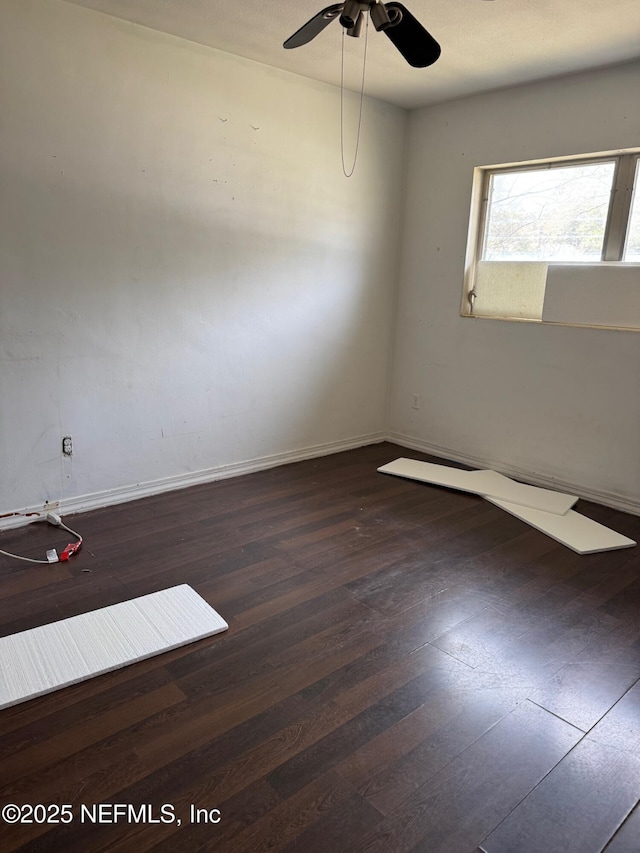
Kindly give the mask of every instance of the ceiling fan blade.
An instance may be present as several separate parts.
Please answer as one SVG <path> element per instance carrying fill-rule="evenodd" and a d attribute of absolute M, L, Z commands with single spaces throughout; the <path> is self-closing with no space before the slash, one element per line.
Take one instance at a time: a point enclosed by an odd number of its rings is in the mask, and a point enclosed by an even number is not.
<path fill-rule="evenodd" d="M 284 42 L 283 47 L 287 49 L 296 48 L 308 43 L 324 29 L 332 21 L 339 16 L 344 6 L 344 3 L 338 3 L 325 8 L 306 23 Z"/>
<path fill-rule="evenodd" d="M 440 45 L 427 31 L 417 19 L 399 2 L 390 2 L 385 5 L 393 24 L 383 30 L 386 35 L 410 65 L 414 67 L 426 67 L 434 63 L 439 57 L 441 53 Z"/>

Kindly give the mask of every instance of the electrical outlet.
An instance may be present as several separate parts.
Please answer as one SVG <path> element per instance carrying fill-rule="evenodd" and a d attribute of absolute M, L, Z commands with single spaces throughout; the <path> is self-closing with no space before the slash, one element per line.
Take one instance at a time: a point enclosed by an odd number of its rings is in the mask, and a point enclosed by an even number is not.
<path fill-rule="evenodd" d="M 54 511 L 58 510 L 59 506 L 59 501 L 45 501 L 43 511 L 45 514 L 50 511 Z"/>
<path fill-rule="evenodd" d="M 73 452 L 72 444 L 72 440 L 71 436 L 65 436 L 62 440 L 62 451 L 63 455 L 67 456 L 71 456 Z"/>
<path fill-rule="evenodd" d="M 411 404 L 412 408 L 416 410 L 420 410 L 421 406 L 421 395 L 419 394 L 414 394 L 416 393 L 412 394 L 412 402 Z"/>

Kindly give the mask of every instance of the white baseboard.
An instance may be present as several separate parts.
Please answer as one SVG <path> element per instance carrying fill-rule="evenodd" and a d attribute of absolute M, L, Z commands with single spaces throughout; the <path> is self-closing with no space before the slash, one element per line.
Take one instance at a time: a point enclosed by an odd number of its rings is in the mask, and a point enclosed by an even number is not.
<path fill-rule="evenodd" d="M 386 433 L 379 432 L 252 459 L 108 490 L 59 500 L 54 510 L 61 515 L 79 513 L 127 502 L 195 485 L 238 476 L 296 462 L 332 454 L 386 441 L 447 460 L 460 462 L 475 468 L 490 468 L 522 482 L 573 494 L 594 502 L 636 515 L 640 515 L 640 503 L 622 495 L 586 488 L 582 485 L 527 471 L 495 459 L 481 458 L 400 433 Z M 21 509 L 0 518 L 0 531 L 20 527 L 44 518 L 45 512 L 43 504 Z"/>
<path fill-rule="evenodd" d="M 379 432 L 322 444 L 197 471 L 64 499 L 56 501 L 55 512 L 62 516 L 110 506 L 196 485 L 256 472 L 270 468 L 345 451 L 385 441 L 385 433 Z M 19 510 L 0 518 L 0 530 L 13 529 L 44 518 L 46 511 L 43 504 Z"/>
<path fill-rule="evenodd" d="M 606 506 L 636 515 L 640 515 L 640 503 L 626 496 L 590 488 L 582 485 L 522 469 L 517 466 L 494 459 L 478 457 L 424 441 L 415 437 L 398 433 L 388 433 L 385 440 L 403 447 L 432 455 L 446 460 L 455 461 L 480 469 L 491 469 L 525 483 L 577 495 L 581 498 Z"/>

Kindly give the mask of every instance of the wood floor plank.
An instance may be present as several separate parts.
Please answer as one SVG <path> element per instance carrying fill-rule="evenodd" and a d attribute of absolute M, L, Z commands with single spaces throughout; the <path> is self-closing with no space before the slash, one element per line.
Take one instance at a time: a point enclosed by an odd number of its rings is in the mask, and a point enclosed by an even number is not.
<path fill-rule="evenodd" d="M 122 708 L 123 703 L 112 711 L 105 711 L 97 718 L 76 722 L 73 727 L 73 748 L 76 752 L 84 747 L 102 739 L 112 732 L 130 726 L 133 722 L 147 717 L 151 708 L 155 711 L 177 705 L 185 700 L 185 694 L 172 682 L 139 697 L 129 699 Z M 69 733 L 66 729 L 30 747 L 26 747 L 4 758 L 2 766 L 2 776 L 4 785 L 24 775 L 33 774 L 70 754 Z"/>
<path fill-rule="evenodd" d="M 3 828 L 2 844 L 4 850 L 56 851 L 65 848 L 74 838 L 83 838 L 82 826 L 76 818 L 82 805 L 105 802 L 127 784 L 132 774 L 142 771 L 134 754 L 122 752 L 115 761 L 103 760 L 104 756 L 100 755 L 97 761 L 84 765 L 81 760 L 69 760 L 58 765 L 53 765 L 44 772 L 32 777 L 25 777 L 24 784 L 14 785 L 1 795 L 2 803 L 67 803 L 72 805 L 74 820 L 68 827 L 53 827 L 45 823 L 37 824 L 16 824 Z M 85 846 L 84 850 L 101 849 L 104 833 L 99 828 L 93 832 L 94 840 L 91 846 Z M 64 832 L 64 844 L 58 844 L 58 837 Z"/>
<path fill-rule="evenodd" d="M 346 778 L 383 814 L 388 815 L 508 714 L 525 698 L 525 691 L 496 680 L 492 683 L 486 678 L 472 671 L 459 675 L 454 684 L 444 683 L 418 708 L 346 758 L 338 766 L 338 771 Z"/>
<path fill-rule="evenodd" d="M 254 718 L 249 725 L 239 726 L 203 749 L 184 757 L 149 778 L 141 781 L 122 794 L 127 800 L 144 801 L 152 797 L 170 798 L 184 809 L 185 803 L 211 801 L 239 794 L 246 786 L 254 784 L 267 773 L 330 733 L 339 730 L 342 725 L 369 705 L 373 698 L 383 697 L 393 690 L 394 686 L 409 682 L 413 673 L 448 664 L 437 650 L 426 648 L 406 661 L 403 669 L 394 666 L 392 676 L 384 670 L 339 695 L 339 700 L 330 701 L 326 690 L 310 693 L 306 698 L 298 696 L 298 716 L 292 702 L 284 703 L 290 706 L 288 713 L 283 705 L 277 709 L 271 709 L 258 720 Z M 305 706 L 308 710 L 302 715 Z"/>
<path fill-rule="evenodd" d="M 588 739 L 603 745 L 621 749 L 640 757 L 640 682 L 637 681 L 611 708 L 589 732 Z"/>
<path fill-rule="evenodd" d="M 16 632 L 17 619 L 33 628 L 43 623 L 42 613 L 56 613 L 53 622 L 106 606 L 131 598 L 125 585 L 118 579 L 110 575 L 98 574 L 94 577 L 88 574 L 80 574 L 57 582 L 24 595 L 9 597 L 3 603 L 2 612 L 10 621 L 3 621 L 1 628 L 3 636 Z"/>
<path fill-rule="evenodd" d="M 284 698 L 314 685 L 319 681 L 361 657 L 379 645 L 377 631 L 361 634 L 351 645 L 338 648 L 315 663 L 311 670 L 295 664 L 284 672 L 268 672 L 252 681 L 250 690 L 245 684 L 231 689 L 222 697 L 215 693 L 213 697 L 205 696 L 201 702 L 208 708 L 215 702 L 219 710 L 212 719 L 206 714 L 200 714 L 195 711 L 189 720 L 184 720 L 180 726 L 161 732 L 145 741 L 138 749 L 140 756 L 150 767 L 157 768 L 227 731 L 239 722 L 251 719 Z"/>
<path fill-rule="evenodd" d="M 32 717 L 29 711 L 39 703 L 33 702 L 23 708 L 17 708 L 12 716 L 1 716 L 2 724 L 0 736 L 0 762 L 7 760 L 10 755 L 34 747 L 55 736 L 68 736 L 69 728 L 81 725 L 85 726 L 93 720 L 99 721 L 107 712 L 117 710 L 121 705 L 170 685 L 172 681 L 170 674 L 164 667 L 158 667 L 138 676 L 133 680 L 117 683 L 92 695 L 82 691 L 83 700 L 70 704 L 66 701 L 59 704 L 57 708 L 51 703 L 40 703 L 41 707 L 49 708 L 50 712 L 44 718 L 40 716 Z M 102 679 L 95 679 L 94 682 L 97 687 Z M 185 694 L 181 692 L 181 701 L 185 699 Z M 63 695 L 71 691 L 64 690 Z"/>
<path fill-rule="evenodd" d="M 594 726 L 640 677 L 640 665 L 605 663 L 573 662 L 563 667 L 544 685 L 530 695 L 531 700 L 585 732 Z"/>
<path fill-rule="evenodd" d="M 357 748 L 393 723 L 394 719 L 401 719 L 421 704 L 424 696 L 442 682 L 454 685 L 465 668 L 433 647 L 423 646 L 402 664 L 396 664 L 390 672 L 382 671 L 342 691 L 333 701 L 341 725 L 320 726 L 318 736 L 300 745 L 300 749 L 269 776 L 270 783 L 281 793 L 285 790 L 296 790 L 320 765 L 324 768 L 335 765 L 345 753 Z"/>
<path fill-rule="evenodd" d="M 314 702 L 314 709 L 308 716 L 309 725 L 305 734 L 305 721 L 302 717 L 286 730 L 269 735 L 269 726 L 286 721 L 284 708 L 274 708 L 262 717 L 262 724 L 255 718 L 217 741 L 211 742 L 210 746 L 136 784 L 122 793 L 126 801 L 144 802 L 150 798 L 170 799 L 184 811 L 185 803 L 192 802 L 216 801 L 242 790 L 254 778 L 258 778 L 267 770 L 286 758 L 287 749 L 294 753 L 304 746 L 304 737 L 318 738 L 318 726 L 325 729 L 334 727 L 351 714 L 366 706 L 373 690 L 384 691 L 392 688 L 393 682 L 384 678 L 384 672 L 377 675 L 378 689 L 371 679 L 358 690 L 352 687 L 353 700 L 347 701 L 347 694 L 341 695 L 342 705 L 335 714 L 323 713 L 328 697 L 326 689 L 311 694 L 308 700 Z M 409 659 L 419 671 L 427 664 L 418 662 L 415 655 Z M 244 748 L 246 752 L 238 759 L 231 759 L 235 752 Z M 442 657 L 440 652 L 425 649 L 431 657 Z M 288 718 L 292 720 L 296 710 L 292 704 Z M 257 743 L 252 749 L 246 749 L 252 739 Z M 393 671 L 394 678 L 398 679 L 399 670 L 396 666 Z M 297 713 L 302 713 L 303 705 L 299 704 Z M 302 696 L 297 696 L 298 702 L 302 702 Z M 185 779 L 189 786 L 184 789 Z M 411 674 L 408 670 L 405 679 Z"/>
<path fill-rule="evenodd" d="M 427 696 L 435 689 L 433 672 L 427 671 L 370 706 L 346 722 L 342 726 L 295 755 L 268 776 L 268 782 L 284 797 L 289 796 L 316 776 L 337 765 L 345 754 L 360 747 L 424 703 Z M 441 667 L 455 679 L 460 666 L 453 661 L 442 660 Z"/>
<path fill-rule="evenodd" d="M 474 667 L 490 661 L 514 643 L 546 623 L 556 626 L 566 617 L 565 605 L 576 598 L 575 589 L 563 584 L 557 584 L 551 589 L 545 590 L 542 595 L 529 600 L 525 606 L 507 609 L 498 605 L 489 607 L 478 614 L 435 639 L 433 643 L 443 650 Z"/>
<path fill-rule="evenodd" d="M 279 666 L 293 666 L 312 652 L 314 645 L 319 647 L 320 655 L 325 645 L 334 646 L 340 636 L 347 632 L 353 634 L 369 626 L 375 626 L 383 621 L 380 616 L 367 608 L 344 591 L 341 601 L 331 608 L 323 609 L 304 620 L 299 621 L 265 639 L 259 645 L 260 655 L 250 655 L 246 648 L 230 653 L 223 648 L 212 663 L 182 676 L 180 660 L 169 666 L 170 671 L 178 680 L 183 690 L 192 698 L 215 694 L 245 683 L 249 679 L 256 680 L 260 677 L 273 675 Z"/>
<path fill-rule="evenodd" d="M 579 743 L 488 837 L 480 846 L 484 853 L 537 853 L 541 850 L 557 849 L 571 853 L 583 853 L 587 850 L 602 850 L 640 798 L 640 758 L 622 750 L 585 739 Z"/>
<path fill-rule="evenodd" d="M 302 850 L 308 853 L 325 853 L 329 850 L 339 853 L 351 853 L 355 848 L 364 834 L 368 832 L 381 820 L 381 816 L 368 801 L 354 792 L 347 792 L 342 799 L 337 802 L 333 809 L 328 810 L 320 819 L 305 830 L 282 849 L 282 853 L 298 853 Z"/>
<path fill-rule="evenodd" d="M 330 771 L 313 779 L 309 783 L 242 832 L 233 837 L 233 853 L 258 853 L 275 849 L 283 850 L 294 843 L 301 850 L 302 838 L 325 817 L 335 809 L 340 810 L 344 808 L 345 800 L 351 801 L 351 808 L 356 797 L 346 782 Z M 366 809 L 370 825 L 376 818 L 375 810 L 363 803 L 361 809 Z"/>
<path fill-rule="evenodd" d="M 55 581 L 67 580 L 73 576 L 68 567 L 63 563 L 57 563 L 46 566 L 31 566 L 27 569 L 18 570 L 4 577 L 0 586 L 0 602 L 13 596 L 31 592 L 49 586 Z M 5 558 L 8 563 L 10 558 Z"/>
<path fill-rule="evenodd" d="M 190 803 L 176 804 L 176 814 L 182 815 L 182 826 L 176 833 L 174 823 L 162 828 L 164 839 L 160 840 L 157 831 L 151 839 L 143 827 L 136 838 L 127 833 L 120 845 L 107 849 L 127 853 L 131 850 L 134 841 L 136 851 L 152 850 L 156 853 L 175 853 L 179 851 L 214 850 L 232 852 L 235 848 L 235 840 L 243 831 L 252 826 L 264 816 L 270 814 L 281 804 L 281 800 L 265 781 L 262 780 L 245 788 L 239 793 L 221 800 L 213 799 L 207 791 L 201 791 Z M 220 823 L 214 824 L 199 818 L 199 822 L 189 820 L 191 805 L 209 812 L 214 808 L 220 811 Z"/>
<path fill-rule="evenodd" d="M 640 834 L 640 803 L 638 803 L 610 840 L 605 849 L 604 853 L 637 853 L 639 844 Z"/>
<path fill-rule="evenodd" d="M 492 625 L 485 630 L 477 624 L 478 619 L 473 619 L 433 641 L 435 645 L 473 667 L 489 672 L 501 672 L 520 676 L 523 683 L 536 690 L 546 683 L 560 670 L 588 651 L 591 654 L 611 626 L 611 619 L 598 611 L 571 600 L 559 609 L 552 605 L 547 612 L 541 612 L 533 624 L 522 623 L 518 612 L 510 618 L 499 613 L 493 613 Z M 513 635 L 508 635 L 509 629 L 513 629 Z"/>
<path fill-rule="evenodd" d="M 493 727 L 397 807 L 367 835 L 355 849 L 354 853 L 394 850 L 398 853 L 419 849 L 431 853 L 457 853 L 474 850 L 487 833 L 509 814 L 526 795 L 580 739 L 580 732 L 537 706 L 525 701 Z"/>

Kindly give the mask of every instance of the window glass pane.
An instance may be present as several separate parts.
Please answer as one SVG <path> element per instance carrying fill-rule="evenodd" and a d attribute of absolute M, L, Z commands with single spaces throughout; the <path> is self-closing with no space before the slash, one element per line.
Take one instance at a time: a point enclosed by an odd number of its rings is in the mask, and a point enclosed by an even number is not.
<path fill-rule="evenodd" d="M 634 185 L 635 187 L 630 217 L 629 229 L 627 233 L 627 238 L 624 259 L 629 262 L 640 262 L 640 158 L 636 166 L 635 180 Z"/>
<path fill-rule="evenodd" d="M 615 166 L 614 162 L 604 162 L 491 174 L 482 255 L 483 260 L 499 261 L 590 262 L 601 260 L 604 236 Z"/>

